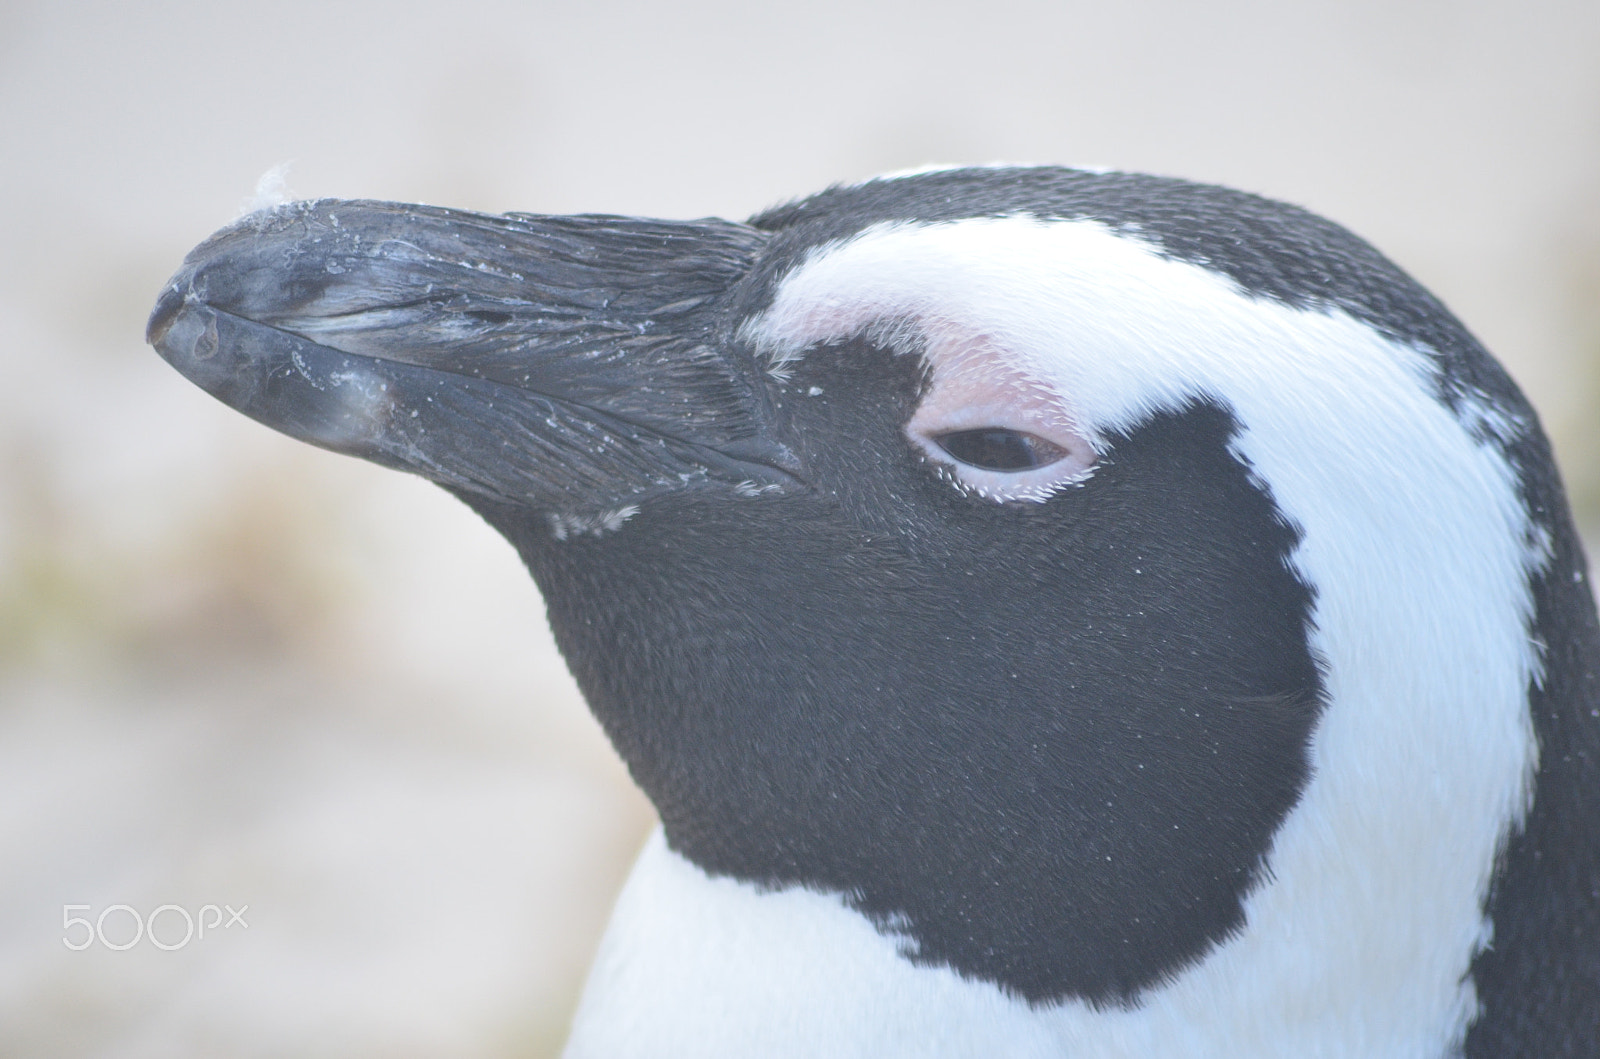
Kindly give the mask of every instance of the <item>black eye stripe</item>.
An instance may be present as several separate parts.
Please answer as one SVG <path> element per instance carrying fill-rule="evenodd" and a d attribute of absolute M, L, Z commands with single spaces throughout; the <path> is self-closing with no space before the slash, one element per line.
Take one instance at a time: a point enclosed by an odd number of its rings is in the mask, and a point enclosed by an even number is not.
<path fill-rule="evenodd" d="M 945 452 L 958 461 L 985 470 L 1005 472 L 1017 472 L 1035 469 L 1054 463 L 1068 455 L 1065 449 L 1032 434 L 997 427 L 943 433 L 933 439 Z"/>

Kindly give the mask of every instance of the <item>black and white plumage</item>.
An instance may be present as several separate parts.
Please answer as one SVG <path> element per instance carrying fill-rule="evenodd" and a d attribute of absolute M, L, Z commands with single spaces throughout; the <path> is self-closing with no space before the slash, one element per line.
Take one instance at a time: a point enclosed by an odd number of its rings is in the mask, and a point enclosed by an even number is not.
<path fill-rule="evenodd" d="M 572 1056 L 678 1055 L 1363 1056 L 1592 1055 L 1600 1008 L 1600 638 L 1582 556 L 1536 416 L 1498 365 L 1431 296 L 1360 240 L 1301 210 L 1223 189 L 1145 176 L 1036 167 L 941 170 L 835 188 L 743 223 L 475 214 L 374 202 L 301 202 L 247 218 L 196 249 L 157 305 L 149 336 L 168 361 L 222 400 L 293 436 L 431 477 L 477 510 L 516 545 L 543 590 L 558 642 L 598 718 L 661 815 L 602 945 L 568 1050 Z"/>

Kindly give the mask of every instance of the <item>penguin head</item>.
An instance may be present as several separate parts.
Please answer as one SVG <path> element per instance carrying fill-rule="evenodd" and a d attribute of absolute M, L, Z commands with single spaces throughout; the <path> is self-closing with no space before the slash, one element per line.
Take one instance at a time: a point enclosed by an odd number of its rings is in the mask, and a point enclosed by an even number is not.
<path fill-rule="evenodd" d="M 181 371 L 230 404 L 295 437 L 431 477 L 475 508 L 517 547 L 542 589 L 558 643 L 596 715 L 661 816 L 669 846 L 710 874 L 837 895 L 894 940 L 907 960 L 950 969 L 1034 1003 L 1126 1004 L 1182 981 L 1303 980 L 1308 994 L 1343 976 L 1428 995 L 1443 1022 L 1472 1007 L 1467 965 L 1486 940 L 1484 903 L 1498 850 L 1522 819 L 1537 755 L 1526 696 L 1541 674 L 1530 584 L 1550 557 L 1539 471 L 1549 463 L 1532 413 L 1503 372 L 1435 300 L 1363 242 L 1304 211 L 1224 189 L 1131 174 L 1004 168 L 941 171 L 836 188 L 740 223 L 476 215 L 380 203 L 298 203 L 246 219 L 196 249 L 157 305 L 150 340 Z"/>

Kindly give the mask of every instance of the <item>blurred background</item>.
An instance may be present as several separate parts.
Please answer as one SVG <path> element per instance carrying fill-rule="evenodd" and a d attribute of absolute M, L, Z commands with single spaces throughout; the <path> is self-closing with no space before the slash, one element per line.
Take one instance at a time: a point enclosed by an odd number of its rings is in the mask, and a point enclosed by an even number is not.
<path fill-rule="evenodd" d="M 0 3 L 0 1053 L 9 1056 L 546 1056 L 556 1053 L 607 909 L 652 817 L 589 718 L 551 644 L 538 597 L 511 550 L 456 501 L 430 485 L 288 441 L 224 409 L 165 366 L 141 341 L 153 298 L 190 247 L 240 212 L 263 172 L 286 161 L 293 195 L 390 198 L 478 209 L 737 217 L 833 182 L 926 163 L 1003 160 L 1106 165 L 1226 183 L 1309 206 L 1369 238 L 1444 299 L 1508 365 L 1543 415 L 1590 538 L 1600 516 L 1600 7 L 1591 0 L 1443 0 L 1030 2 L 594 3 Z M 95 917 L 118 903 L 145 917 L 162 905 L 248 907 L 243 921 L 175 948 L 67 949 L 63 915 Z M 133 938 L 131 913 L 115 909 L 100 924 L 112 944 Z M 156 937 L 175 946 L 185 922 L 169 909 Z"/>

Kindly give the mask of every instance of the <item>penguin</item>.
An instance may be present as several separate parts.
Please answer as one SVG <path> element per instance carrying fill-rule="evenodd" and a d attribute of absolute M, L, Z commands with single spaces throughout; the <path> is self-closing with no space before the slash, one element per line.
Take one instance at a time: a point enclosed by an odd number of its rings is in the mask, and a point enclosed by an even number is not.
<path fill-rule="evenodd" d="M 157 302 L 147 338 L 178 371 L 230 406 L 295 438 L 430 478 L 473 508 L 516 547 L 542 592 L 556 640 L 594 713 L 661 817 L 617 903 L 573 1025 L 567 1056 L 1467 1057 L 1600 1056 L 1600 635 L 1585 561 L 1539 419 L 1503 369 L 1436 299 L 1362 240 L 1303 209 L 1217 186 L 1123 172 L 1004 166 L 931 170 L 837 186 L 739 222 L 466 212 L 376 201 L 295 202 L 245 217 L 194 249 Z"/>

